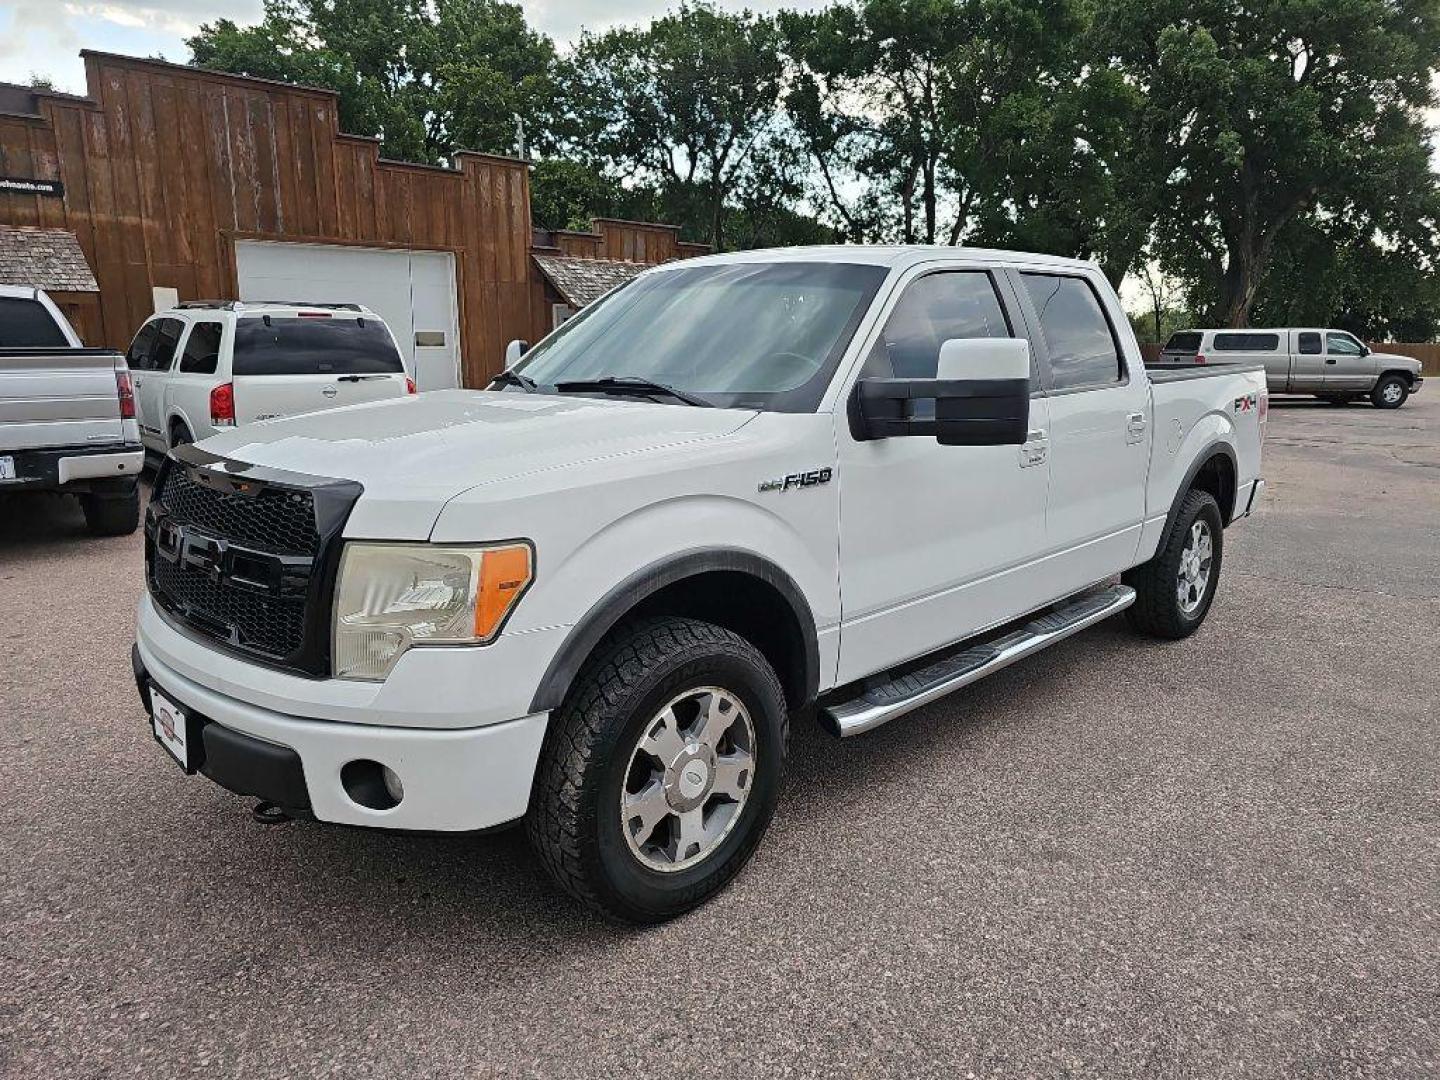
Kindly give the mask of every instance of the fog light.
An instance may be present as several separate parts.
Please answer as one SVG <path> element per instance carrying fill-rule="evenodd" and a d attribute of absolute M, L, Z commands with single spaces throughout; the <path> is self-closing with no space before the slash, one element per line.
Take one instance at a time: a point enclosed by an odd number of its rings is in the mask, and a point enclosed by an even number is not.
<path fill-rule="evenodd" d="M 340 774 L 341 783 L 350 799 L 364 808 L 379 811 L 391 810 L 403 800 L 403 786 L 398 775 L 388 767 L 372 760 L 361 759 L 348 762 L 342 768 Z"/>

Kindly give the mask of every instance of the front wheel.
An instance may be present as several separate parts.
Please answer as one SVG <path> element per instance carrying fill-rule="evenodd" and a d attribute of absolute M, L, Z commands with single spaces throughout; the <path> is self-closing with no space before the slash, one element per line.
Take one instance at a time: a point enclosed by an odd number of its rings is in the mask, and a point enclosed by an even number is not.
<path fill-rule="evenodd" d="M 1383 409 L 1396 409 L 1403 405 L 1409 394 L 1409 382 L 1401 376 L 1392 374 L 1382 378 L 1372 390 L 1371 399 L 1374 406 Z"/>
<path fill-rule="evenodd" d="M 1144 633 L 1173 640 L 1187 637 L 1201 625 L 1212 603 L 1219 580 L 1223 549 L 1223 521 L 1217 501 L 1208 491 L 1192 490 L 1186 495 L 1173 527 L 1152 560 L 1127 572 L 1122 580 L 1137 591 L 1136 602 L 1126 611 L 1132 625 Z"/>
<path fill-rule="evenodd" d="M 552 717 L 538 767 L 527 827 L 533 845 L 554 880 L 574 897 L 613 920 L 634 923 L 656 923 L 693 909 L 729 882 L 750 858 L 774 814 L 785 757 L 788 721 L 783 693 L 772 667 L 750 642 L 719 626 L 691 619 L 668 617 L 639 620 L 618 629 L 581 674 L 563 706 Z"/>

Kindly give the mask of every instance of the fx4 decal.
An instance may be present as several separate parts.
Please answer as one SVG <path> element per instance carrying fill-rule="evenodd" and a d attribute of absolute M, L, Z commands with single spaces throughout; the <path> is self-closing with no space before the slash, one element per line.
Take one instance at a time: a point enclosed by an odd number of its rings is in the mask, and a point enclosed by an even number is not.
<path fill-rule="evenodd" d="M 1234 410 L 1237 414 L 1252 411 L 1257 407 L 1257 395 L 1253 393 L 1236 398 L 1234 401 Z"/>
<path fill-rule="evenodd" d="M 789 474 L 784 477 L 762 481 L 758 486 L 759 492 L 796 490 L 821 485 L 830 482 L 834 471 L 830 466 L 806 472 Z"/>

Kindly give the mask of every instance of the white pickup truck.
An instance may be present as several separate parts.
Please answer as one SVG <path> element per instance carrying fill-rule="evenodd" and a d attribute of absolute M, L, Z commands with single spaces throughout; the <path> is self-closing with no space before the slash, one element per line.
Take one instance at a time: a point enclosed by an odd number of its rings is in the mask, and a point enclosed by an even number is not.
<path fill-rule="evenodd" d="M 138 480 L 143 464 L 131 377 L 118 352 L 84 348 L 69 322 L 42 289 L 0 285 L 0 514 L 22 513 L 29 496 L 47 492 L 77 496 L 91 534 L 106 536 L 133 533 L 140 522 Z"/>
<path fill-rule="evenodd" d="M 1141 632 L 1181 639 L 1203 622 L 1219 582 L 1225 530 L 1257 503 L 1267 395 L 1263 370 L 1236 366 L 1147 372 L 1117 297 L 1093 264 L 1033 255 L 963 249 L 833 247 L 733 254 L 656 267 L 596 303 L 540 343 L 487 391 L 448 391 L 256 425 L 173 451 L 158 475 L 146 523 L 147 592 L 140 604 L 133 668 L 154 736 L 184 767 L 297 816 L 353 825 L 412 830 L 480 830 L 524 819 L 541 859 L 565 890 L 612 918 L 645 923 L 678 915 L 722 887 L 752 855 L 776 807 L 790 716 L 811 711 L 837 736 L 863 733 L 1125 609 Z"/>

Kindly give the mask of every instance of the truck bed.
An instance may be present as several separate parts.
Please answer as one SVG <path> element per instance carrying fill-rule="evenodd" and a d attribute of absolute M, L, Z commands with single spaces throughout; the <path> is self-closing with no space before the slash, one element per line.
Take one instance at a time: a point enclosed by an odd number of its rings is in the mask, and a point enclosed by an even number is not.
<path fill-rule="evenodd" d="M 1214 364 L 1198 365 L 1194 363 L 1167 363 L 1146 364 L 1145 368 L 1152 384 L 1175 382 L 1243 372 L 1255 372 L 1264 373 L 1264 365 L 1259 363 L 1229 364 L 1218 363 Z"/>

